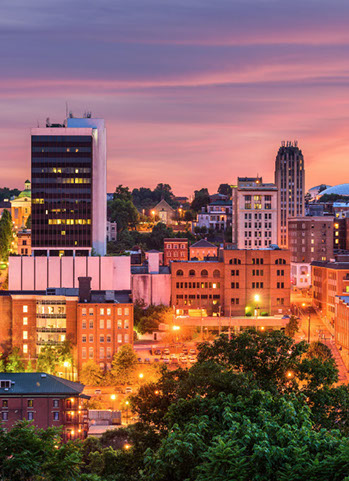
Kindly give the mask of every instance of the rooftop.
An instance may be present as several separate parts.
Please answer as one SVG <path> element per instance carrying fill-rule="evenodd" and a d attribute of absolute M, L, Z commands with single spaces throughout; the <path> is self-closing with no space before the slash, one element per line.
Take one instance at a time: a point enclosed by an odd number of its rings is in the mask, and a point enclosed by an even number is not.
<path fill-rule="evenodd" d="M 218 247 L 204 239 L 202 239 L 198 241 L 190 246 L 192 249 L 192 247 L 199 248 L 216 248 Z"/>
<path fill-rule="evenodd" d="M 44 373 L 6 373 L 0 372 L 0 381 L 11 381 L 11 386 L 8 388 L 0 388 L 0 395 L 22 395 L 27 394 L 34 395 L 53 394 L 67 397 L 76 395 L 90 399 L 89 396 L 81 395 L 85 385 L 80 383 L 71 381 L 52 375 Z"/>

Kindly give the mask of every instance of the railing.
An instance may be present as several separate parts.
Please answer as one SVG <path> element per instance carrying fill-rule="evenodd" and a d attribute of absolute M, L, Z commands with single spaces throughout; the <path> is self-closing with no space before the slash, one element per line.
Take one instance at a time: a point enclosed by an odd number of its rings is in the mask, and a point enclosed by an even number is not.
<path fill-rule="evenodd" d="M 58 332 L 66 332 L 66 328 L 56 327 L 37 327 L 36 330 L 38 332 L 53 332 L 51 333 Z"/>

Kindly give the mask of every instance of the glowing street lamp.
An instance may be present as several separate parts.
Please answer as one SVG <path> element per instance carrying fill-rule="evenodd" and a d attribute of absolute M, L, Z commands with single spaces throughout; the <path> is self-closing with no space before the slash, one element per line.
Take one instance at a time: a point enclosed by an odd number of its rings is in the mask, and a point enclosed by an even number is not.
<path fill-rule="evenodd" d="M 140 373 L 139 376 L 140 379 L 143 379 L 144 378 L 144 374 L 142 373 Z"/>
<path fill-rule="evenodd" d="M 115 394 L 111 394 L 111 397 L 110 395 L 112 402 L 113 400 L 113 408 L 114 412 L 116 410 L 115 407 L 116 396 Z"/>

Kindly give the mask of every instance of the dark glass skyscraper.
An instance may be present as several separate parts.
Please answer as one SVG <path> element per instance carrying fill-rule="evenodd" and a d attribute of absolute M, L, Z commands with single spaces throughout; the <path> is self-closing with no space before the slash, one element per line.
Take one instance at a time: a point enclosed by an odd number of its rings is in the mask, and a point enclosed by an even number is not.
<path fill-rule="evenodd" d="M 32 247 L 34 255 L 89 255 L 93 246 L 102 256 L 105 243 L 106 230 L 99 232 L 97 227 L 99 222 L 103 226 L 103 216 L 106 217 L 106 193 L 105 182 L 105 149 L 97 144 L 103 139 L 97 128 L 85 128 L 83 120 L 89 122 L 94 119 L 87 119 L 68 119 L 68 126 L 52 126 L 48 125 L 46 129 L 33 129 L 31 140 L 32 162 Z M 69 120 L 80 120 L 83 127 L 74 125 L 69 129 Z"/>

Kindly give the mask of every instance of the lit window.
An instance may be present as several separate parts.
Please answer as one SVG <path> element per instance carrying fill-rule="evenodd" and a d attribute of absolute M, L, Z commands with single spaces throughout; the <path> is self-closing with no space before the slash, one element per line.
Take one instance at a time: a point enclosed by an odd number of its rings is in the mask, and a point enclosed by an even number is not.
<path fill-rule="evenodd" d="M 100 315 L 104 315 L 104 308 L 100 308 Z"/>
<path fill-rule="evenodd" d="M 107 335 L 107 343 L 111 343 L 111 336 L 109 335 Z"/>
<path fill-rule="evenodd" d="M 26 354 L 28 353 L 28 345 L 27 344 L 23 344 L 23 353 Z"/>
<path fill-rule="evenodd" d="M 118 329 L 122 329 L 122 320 L 118 320 L 117 323 L 117 325 Z"/>
<path fill-rule="evenodd" d="M 106 325 L 107 329 L 111 329 L 111 320 L 109 319 L 107 319 L 107 327 Z"/>
<path fill-rule="evenodd" d="M 28 412 L 28 419 L 29 421 L 34 419 L 34 413 L 32 412 Z"/>
<path fill-rule="evenodd" d="M 53 412 L 53 419 L 54 421 L 58 421 L 59 419 L 59 412 Z"/>
<path fill-rule="evenodd" d="M 119 307 L 117 310 L 117 314 L 120 315 L 122 315 L 122 308 Z"/>
<path fill-rule="evenodd" d="M 23 325 L 28 325 L 28 319 L 29 318 L 25 317 L 23 319 Z"/>
<path fill-rule="evenodd" d="M 111 315 L 111 308 L 107 308 L 107 315 Z"/>
<path fill-rule="evenodd" d="M 27 305 L 23 305 L 23 313 L 27 313 L 28 311 L 28 306 Z"/>
<path fill-rule="evenodd" d="M 23 331 L 23 339 L 26 340 L 28 339 L 28 331 Z"/>
<path fill-rule="evenodd" d="M 125 315 L 129 315 L 129 308 L 125 308 L 125 312 L 124 313 Z"/>
<path fill-rule="evenodd" d="M 104 329 L 104 319 L 100 319 L 100 329 Z"/>
<path fill-rule="evenodd" d="M 122 343 L 122 334 L 118 334 L 117 341 L 118 343 Z"/>
<path fill-rule="evenodd" d="M 89 359 L 93 359 L 94 355 L 93 349 L 91 346 L 89 349 Z"/>
<path fill-rule="evenodd" d="M 86 348 L 82 348 L 82 359 L 86 359 L 87 357 L 87 353 Z"/>

